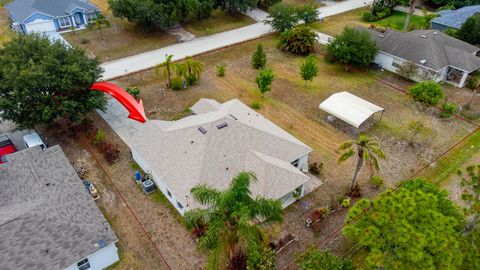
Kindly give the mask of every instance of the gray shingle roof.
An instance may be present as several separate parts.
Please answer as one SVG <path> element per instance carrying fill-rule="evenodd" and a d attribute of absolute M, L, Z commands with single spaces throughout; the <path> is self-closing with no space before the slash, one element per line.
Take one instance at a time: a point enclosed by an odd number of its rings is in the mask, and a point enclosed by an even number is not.
<path fill-rule="evenodd" d="M 39 13 L 53 17 L 65 16 L 70 14 L 75 8 L 79 8 L 83 9 L 87 11 L 95 11 L 99 9 L 96 6 L 84 0 L 15 0 L 5 6 L 8 11 L 14 16 L 17 21 L 22 22 L 35 13 Z"/>
<path fill-rule="evenodd" d="M 458 29 L 463 25 L 467 19 L 475 14 L 480 12 L 480 5 L 473 6 L 469 6 L 461 8 L 457 10 L 448 10 L 437 12 L 441 16 L 434 19 L 430 22 Z"/>
<path fill-rule="evenodd" d="M 437 30 L 417 30 L 405 33 L 400 32 L 393 30 L 387 30 L 384 34 L 373 30 L 369 30 L 373 39 L 381 51 L 403 59 L 411 61 L 419 65 L 438 71 L 448 66 L 450 66 L 464 70 L 468 72 L 472 72 L 480 68 L 480 58 L 475 55 L 480 49 L 477 47 L 445 34 Z M 425 63 L 420 62 L 425 59 Z"/>
<path fill-rule="evenodd" d="M 312 149 L 247 106 L 235 99 L 219 105 L 218 109 L 213 111 L 211 106 L 202 106 L 208 104 L 215 104 L 215 101 L 202 99 L 199 103 L 193 106 L 198 114 L 175 121 L 167 121 L 151 120 L 141 126 L 128 144 L 150 167 L 151 172 L 168 186 L 171 192 L 182 205 L 191 208 L 199 207 L 198 203 L 187 200 L 186 195 L 190 196 L 190 189 L 198 184 L 206 184 L 222 190 L 228 187 L 232 178 L 242 171 L 251 171 L 255 173 L 259 181 L 253 184 L 251 189 L 254 197 L 258 195 L 277 199 L 308 181 L 308 177 L 290 163 L 312 151 Z M 202 126 L 207 132 L 204 134 L 197 129 Z M 228 125 L 218 130 L 218 125 L 225 123 Z M 207 111 L 202 113 L 201 108 Z"/>
<path fill-rule="evenodd" d="M 99 240 L 104 240 L 107 246 L 118 240 L 104 217 L 89 194 L 59 146 L 55 146 L 43 151 L 38 147 L 17 152 L 9 156 L 9 162 L 0 165 L 0 269 L 63 269 L 83 259 L 94 252 L 100 249 Z"/>

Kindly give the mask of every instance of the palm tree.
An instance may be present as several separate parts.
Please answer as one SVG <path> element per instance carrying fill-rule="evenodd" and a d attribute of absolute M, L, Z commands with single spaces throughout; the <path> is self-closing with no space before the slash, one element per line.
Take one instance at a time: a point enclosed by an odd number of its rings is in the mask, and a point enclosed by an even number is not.
<path fill-rule="evenodd" d="M 163 63 L 159 65 L 155 68 L 157 75 L 160 74 L 161 70 L 163 71 L 163 76 L 168 78 L 168 87 L 171 87 L 171 74 L 175 67 L 172 63 L 172 61 L 173 55 L 167 55 L 165 56 L 165 60 Z"/>
<path fill-rule="evenodd" d="M 104 25 L 107 27 L 111 26 L 110 25 L 110 23 L 106 18 L 106 17 L 100 14 L 97 14 L 96 18 L 93 21 L 95 27 L 99 32 L 102 40 L 104 40 L 103 34 L 101 28 L 102 30 L 102 25 Z"/>
<path fill-rule="evenodd" d="M 350 190 L 352 190 L 355 185 L 358 174 L 362 167 L 365 161 L 369 166 L 372 171 L 374 170 L 378 172 L 380 169 L 378 161 L 379 158 L 384 159 L 386 158 L 386 155 L 380 150 L 378 142 L 364 134 L 360 134 L 358 140 L 344 142 L 339 149 L 343 152 L 338 161 L 343 162 L 347 160 L 351 157 L 356 155 L 357 160 L 354 174 L 352 180 Z"/>
<path fill-rule="evenodd" d="M 203 64 L 199 61 L 194 60 L 192 57 L 189 56 L 188 55 L 183 63 L 178 65 L 178 67 L 177 72 L 179 76 L 183 76 L 188 82 L 188 78 L 193 76 L 194 80 L 199 80 L 201 72 L 203 71 Z"/>
<path fill-rule="evenodd" d="M 189 228 L 194 229 L 200 226 L 207 228 L 206 232 L 198 238 L 198 242 L 200 247 L 210 251 L 206 269 L 224 269 L 227 264 L 236 254 L 244 252 L 247 256 L 247 261 L 250 265 L 254 265 L 262 253 L 263 247 L 260 228 L 252 221 L 255 219 L 265 222 L 280 222 L 283 218 L 282 209 L 280 201 L 258 197 L 253 199 L 249 189 L 250 183 L 255 182 L 256 178 L 254 174 L 245 172 L 240 172 L 232 181 L 228 189 L 222 191 L 203 185 L 199 185 L 191 189 L 194 198 L 208 208 L 200 208 L 189 211 L 184 215 Z"/>
<path fill-rule="evenodd" d="M 415 9 L 416 0 L 409 0 L 409 9 L 406 18 L 405 23 L 403 29 L 404 34 L 407 30 L 410 19 L 412 14 L 414 13 Z"/>

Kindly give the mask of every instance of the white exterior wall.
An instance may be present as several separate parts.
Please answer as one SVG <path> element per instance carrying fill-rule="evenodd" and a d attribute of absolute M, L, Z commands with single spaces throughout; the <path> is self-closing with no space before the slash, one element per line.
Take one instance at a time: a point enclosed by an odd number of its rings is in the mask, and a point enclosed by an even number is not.
<path fill-rule="evenodd" d="M 165 197 L 166 197 L 179 213 L 183 216 L 186 211 L 188 210 L 186 205 L 182 204 L 183 208 L 184 209 L 180 209 L 177 204 L 177 200 L 173 194 L 172 194 L 171 198 L 168 194 L 167 189 L 172 193 L 172 190 L 168 188 L 168 186 L 151 170 L 149 165 L 141 158 L 137 152 L 132 149 L 131 148 L 132 156 L 132 157 L 138 165 L 142 168 L 144 172 L 148 173 L 151 177 L 155 184 L 157 189 L 162 192 Z"/>
<path fill-rule="evenodd" d="M 299 162 L 297 168 L 303 172 L 308 172 L 308 154 L 306 154 L 306 155 L 300 158 L 299 157 Z M 304 169 L 304 171 L 301 170 Z"/>
<path fill-rule="evenodd" d="M 376 56 L 374 60 L 374 62 L 382 67 L 383 69 L 396 73 L 396 67 L 395 67 L 392 65 L 394 57 L 390 55 L 379 52 Z"/>
<path fill-rule="evenodd" d="M 115 243 L 113 243 L 108 246 L 99 250 L 92 254 L 87 257 L 90 265 L 90 270 L 100 270 L 104 269 L 118 261 L 119 261 L 119 257 Z M 66 270 L 78 270 L 77 262 L 74 264 L 64 269 Z M 85 258 L 82 258 L 78 260 L 79 262 Z"/>

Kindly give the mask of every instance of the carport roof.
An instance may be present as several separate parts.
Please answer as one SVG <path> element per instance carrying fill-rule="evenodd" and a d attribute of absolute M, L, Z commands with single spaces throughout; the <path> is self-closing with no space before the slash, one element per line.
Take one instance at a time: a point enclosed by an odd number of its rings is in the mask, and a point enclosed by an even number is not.
<path fill-rule="evenodd" d="M 357 128 L 364 122 L 374 114 L 381 111 L 384 111 L 384 109 L 378 106 L 352 94 L 348 92 L 344 91 L 344 92 L 335 93 L 328 98 L 319 105 L 319 108 Z"/>

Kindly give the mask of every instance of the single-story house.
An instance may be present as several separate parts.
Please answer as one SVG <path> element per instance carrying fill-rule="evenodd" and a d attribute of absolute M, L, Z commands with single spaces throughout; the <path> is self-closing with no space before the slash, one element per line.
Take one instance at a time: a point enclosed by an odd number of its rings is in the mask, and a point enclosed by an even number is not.
<path fill-rule="evenodd" d="M 33 33 L 42 33 L 64 31 L 68 31 L 73 28 L 78 29 L 84 29 L 97 17 L 100 11 L 97 7 L 86 0 L 15 0 L 5 5 L 12 21 L 11 28 L 17 32 L 26 34 Z"/>
<path fill-rule="evenodd" d="M 149 174 L 159 189 L 182 215 L 188 210 L 201 207 L 200 203 L 193 198 L 190 191 L 195 185 L 206 184 L 220 190 L 226 189 L 237 174 L 242 171 L 253 172 L 259 180 L 250 186 L 252 196 L 260 196 L 280 200 L 284 208 L 293 203 L 298 198 L 304 195 L 304 186 L 311 178 L 307 176 L 308 166 L 308 156 L 312 149 L 293 136 L 235 98 L 222 104 L 210 99 L 200 99 L 190 110 L 195 114 L 176 121 L 150 120 L 139 126 L 136 132 L 127 143 L 131 149 L 133 158 L 143 170 Z"/>
<path fill-rule="evenodd" d="M 459 87 L 464 87 L 469 75 L 480 68 L 480 57 L 477 57 L 480 48 L 467 43 L 436 30 L 416 30 L 405 33 L 392 30 L 388 30 L 382 33 L 375 30 L 369 30 L 372 38 L 376 43 L 379 49 L 374 62 L 381 66 L 382 68 L 396 73 L 401 66 L 406 62 L 413 63 L 416 68 L 415 74 L 411 79 L 418 81 L 429 80 L 444 81 Z"/>
<path fill-rule="evenodd" d="M 0 269 L 35 269 L 98 270 L 106 268 L 119 260 L 116 244 L 117 239 L 110 226 L 59 146 L 55 146 L 43 150 L 39 146 L 10 154 L 7 163 L 0 164 Z"/>
<path fill-rule="evenodd" d="M 431 29 L 441 30 L 442 31 L 449 28 L 460 29 L 463 24 L 465 23 L 468 18 L 476 14 L 476 13 L 480 13 L 480 5 L 475 5 L 473 6 L 468 6 L 461 8 L 457 10 L 444 10 L 437 12 L 440 16 L 435 18 L 431 20 Z"/>

